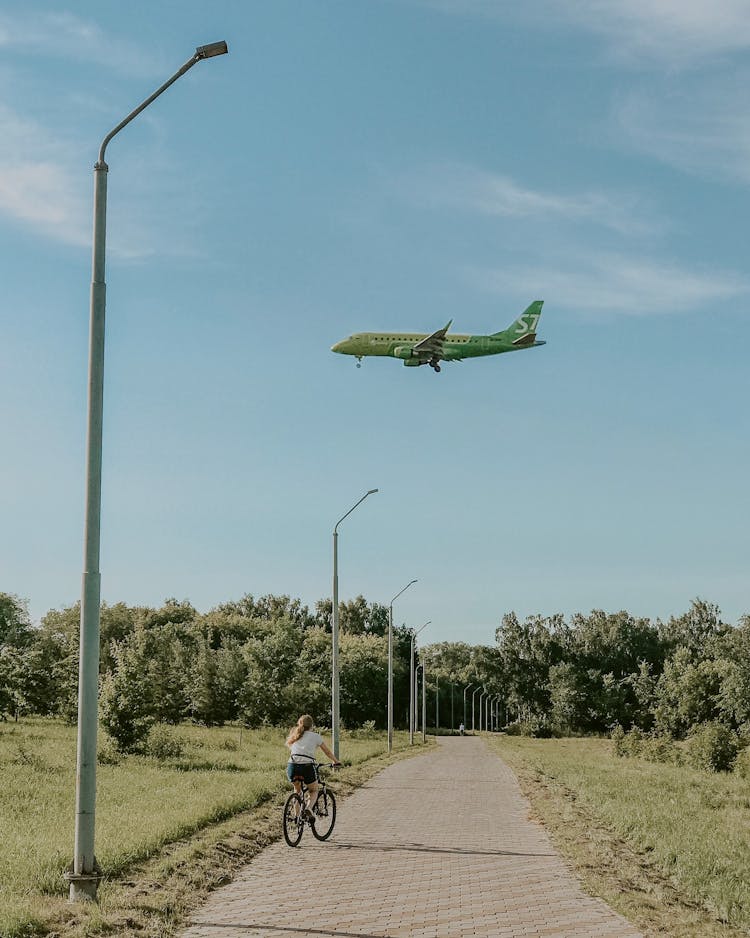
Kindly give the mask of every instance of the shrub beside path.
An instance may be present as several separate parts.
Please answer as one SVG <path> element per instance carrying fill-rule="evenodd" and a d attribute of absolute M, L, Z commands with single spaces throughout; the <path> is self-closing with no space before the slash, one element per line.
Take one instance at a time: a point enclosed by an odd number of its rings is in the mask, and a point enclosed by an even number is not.
<path fill-rule="evenodd" d="M 300 847 L 292 850 L 282 840 L 260 853 L 231 884 L 217 890 L 194 916 L 181 938 L 392 938 L 509 938 L 517 936 L 554 936 L 568 938 L 640 938 L 640 933 L 606 904 L 583 893 L 578 882 L 553 847 L 543 828 L 529 819 L 529 807 L 511 770 L 476 737 L 445 737 L 437 750 L 390 765 L 339 805 L 339 814 L 331 840 L 319 844 L 306 829 Z"/>

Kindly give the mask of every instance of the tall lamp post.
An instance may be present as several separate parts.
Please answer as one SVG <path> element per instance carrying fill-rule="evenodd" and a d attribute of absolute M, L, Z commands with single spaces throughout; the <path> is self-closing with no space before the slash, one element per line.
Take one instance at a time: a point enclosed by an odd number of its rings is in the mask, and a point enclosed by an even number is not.
<path fill-rule="evenodd" d="M 339 613 L 338 590 L 338 527 L 369 495 L 377 493 L 379 489 L 375 488 L 367 491 L 339 520 L 334 527 L 333 536 L 333 588 L 332 611 L 332 705 L 331 710 L 333 750 L 337 761 L 340 755 L 340 693 L 339 670 Z"/>
<path fill-rule="evenodd" d="M 415 675 L 415 664 L 414 660 L 416 637 L 431 621 L 431 619 L 415 631 L 412 630 L 410 657 L 410 694 L 409 717 L 410 739 L 410 745 L 414 744 L 414 735 L 416 720 L 416 698 Z"/>
<path fill-rule="evenodd" d="M 393 747 L 393 604 L 398 597 L 412 585 L 417 582 L 417 579 L 413 579 L 396 594 L 390 602 L 389 607 L 388 648 L 388 671 L 387 694 L 387 722 L 388 752 L 391 752 Z"/>
<path fill-rule="evenodd" d="M 439 725 L 439 676 L 436 671 L 436 725 L 436 735 L 438 735 Z"/>
<path fill-rule="evenodd" d="M 463 692 L 463 722 L 464 730 L 468 729 L 467 728 L 467 705 L 466 694 L 468 690 L 473 686 L 473 683 L 470 683 L 464 687 Z"/>
<path fill-rule="evenodd" d="M 106 147 L 113 137 L 197 62 L 229 52 L 224 41 L 198 47 L 192 57 L 170 78 L 114 128 L 102 141 L 94 171 L 94 201 L 92 275 L 90 299 L 90 329 L 86 463 L 86 490 L 84 536 L 84 565 L 81 600 L 75 830 L 73 870 L 65 875 L 69 883 L 71 901 L 90 900 L 96 897 L 99 875 L 94 854 L 99 662 L 101 577 L 99 565 L 100 559 L 101 485 L 102 453 L 104 345 L 106 296 L 105 273 L 107 165 L 104 159 Z"/>
<path fill-rule="evenodd" d="M 475 695 L 482 690 L 481 686 L 477 686 L 475 690 L 472 693 L 472 732 L 476 731 L 475 730 Z"/>

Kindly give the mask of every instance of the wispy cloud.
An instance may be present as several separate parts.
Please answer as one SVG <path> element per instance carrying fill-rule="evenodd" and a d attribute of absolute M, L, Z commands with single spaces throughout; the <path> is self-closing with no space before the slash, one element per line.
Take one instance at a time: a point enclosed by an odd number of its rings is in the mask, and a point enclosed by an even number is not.
<path fill-rule="evenodd" d="M 416 0 L 421 4 L 451 15 L 479 16 L 507 22 L 512 20 L 535 24 L 540 28 L 549 29 L 567 25 L 600 36 L 614 56 L 623 61 L 650 61 L 683 68 L 715 57 L 750 49 L 750 18 L 746 0 L 714 0 L 710 4 L 704 0 L 541 0 L 511 8 L 494 0 Z"/>
<path fill-rule="evenodd" d="M 624 58 L 656 60 L 683 67 L 709 58 L 750 49 L 750 19 L 746 0 L 657 0 L 549 0 L 544 6 L 556 15 L 566 19 L 583 29 L 603 36 L 611 48 Z"/>
<path fill-rule="evenodd" d="M 6 55 L 11 55 L 14 49 L 22 50 L 26 57 L 31 51 L 49 56 L 104 65 L 110 70 L 115 70 L 126 74 L 149 75 L 159 70 L 162 63 L 155 59 L 151 50 L 147 56 L 142 48 L 133 42 L 109 35 L 93 22 L 76 16 L 68 12 L 44 12 L 18 9 L 12 16 L 0 12 L 0 48 L 4 48 Z"/>
<path fill-rule="evenodd" d="M 684 171 L 750 183 L 750 114 L 747 108 L 745 87 L 749 76 L 747 69 L 728 77 L 677 82 L 659 96 L 642 91 L 634 91 L 619 100 L 613 108 L 613 118 L 620 140 L 637 150 Z"/>
<path fill-rule="evenodd" d="M 22 118 L 9 108 L 0 105 L 0 138 L 4 141 L 0 155 L 0 213 L 48 236 L 73 245 L 84 245 L 90 238 L 87 234 L 86 201 L 69 168 L 70 161 L 67 147 L 38 124 L 27 118 Z"/>
<path fill-rule="evenodd" d="M 678 264 L 658 263 L 648 259 L 623 254 L 587 253 L 578 256 L 570 255 L 553 264 L 541 263 L 490 269 L 467 269 L 466 274 L 473 284 L 482 289 L 507 295 L 510 290 L 522 295 L 554 296 L 556 305 L 587 313 L 642 315 L 688 312 L 711 304 L 746 296 L 750 293 L 750 282 L 734 272 L 700 271 Z"/>
<path fill-rule="evenodd" d="M 448 207 L 489 216 L 516 218 L 560 219 L 573 223 L 583 222 L 610 229 L 624 235 L 640 235 L 661 232 L 665 224 L 647 210 L 641 198 L 632 194 L 591 190 L 574 193 L 561 193 L 529 188 L 517 182 L 507 175 L 488 172 L 465 164 L 442 164 L 425 168 L 405 178 L 404 184 L 412 197 L 423 204 Z"/>

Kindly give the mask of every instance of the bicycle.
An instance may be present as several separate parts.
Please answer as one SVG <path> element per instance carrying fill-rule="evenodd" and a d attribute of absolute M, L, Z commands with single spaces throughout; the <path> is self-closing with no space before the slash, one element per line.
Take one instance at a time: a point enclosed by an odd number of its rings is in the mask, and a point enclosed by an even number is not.
<path fill-rule="evenodd" d="M 325 779 L 320 776 L 320 768 L 333 768 L 335 763 L 313 763 L 317 783 L 319 787 L 315 803 L 307 807 L 305 803 L 305 795 L 308 790 L 304 780 L 300 779 L 302 791 L 298 794 L 295 790 L 286 800 L 283 813 L 283 832 L 286 843 L 291 847 L 297 847 L 304 832 L 305 823 L 309 824 L 314 837 L 320 841 L 325 841 L 332 832 L 336 817 L 336 802 L 334 794 L 327 789 Z"/>

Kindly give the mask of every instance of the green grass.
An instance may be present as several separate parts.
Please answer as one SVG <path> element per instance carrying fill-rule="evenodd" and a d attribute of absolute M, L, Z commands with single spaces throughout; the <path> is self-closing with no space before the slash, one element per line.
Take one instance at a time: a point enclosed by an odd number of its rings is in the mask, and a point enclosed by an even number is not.
<path fill-rule="evenodd" d="M 720 924 L 750 934 L 750 781 L 733 774 L 709 774 L 688 768 L 615 757 L 609 740 L 592 739 L 538 740 L 502 737 L 489 742 L 516 769 L 536 811 L 550 828 L 559 846 L 580 866 L 586 864 L 582 853 L 593 848 L 584 841 L 601 840 L 604 845 L 599 861 L 589 855 L 588 862 L 612 866 L 612 876 L 628 879 L 623 867 L 639 868 L 641 882 L 621 909 L 632 917 L 642 913 L 641 925 L 650 923 L 646 908 L 659 901 L 683 904 L 686 910 L 698 908 L 718 925 L 710 931 L 708 924 L 691 926 L 685 918 L 684 930 L 673 924 L 668 934 L 729 934 Z M 628 848 L 618 863 L 610 864 L 604 854 L 618 848 L 613 840 L 606 844 L 608 830 Z M 636 893 L 643 893 L 639 914 Z"/>
<path fill-rule="evenodd" d="M 286 790 L 284 730 L 275 728 L 249 731 L 230 727 L 208 729 L 184 725 L 173 730 L 187 742 L 181 758 L 161 762 L 144 756 L 123 756 L 117 765 L 99 765 L 97 773 L 96 853 L 99 863 L 109 877 L 118 877 L 132 866 L 157 855 L 164 848 L 222 820 L 260 804 Z M 75 785 L 75 729 L 53 720 L 30 719 L 14 724 L 0 724 L 0 827 L 3 836 L 0 854 L 0 935 L 6 938 L 43 934 L 48 905 L 44 898 L 67 894 L 62 874 L 72 859 Z M 368 739 L 345 733 L 342 737 L 342 759 L 355 766 L 382 754 L 387 747 L 383 733 Z M 395 734 L 395 748 L 402 748 L 408 740 L 407 734 Z"/>

